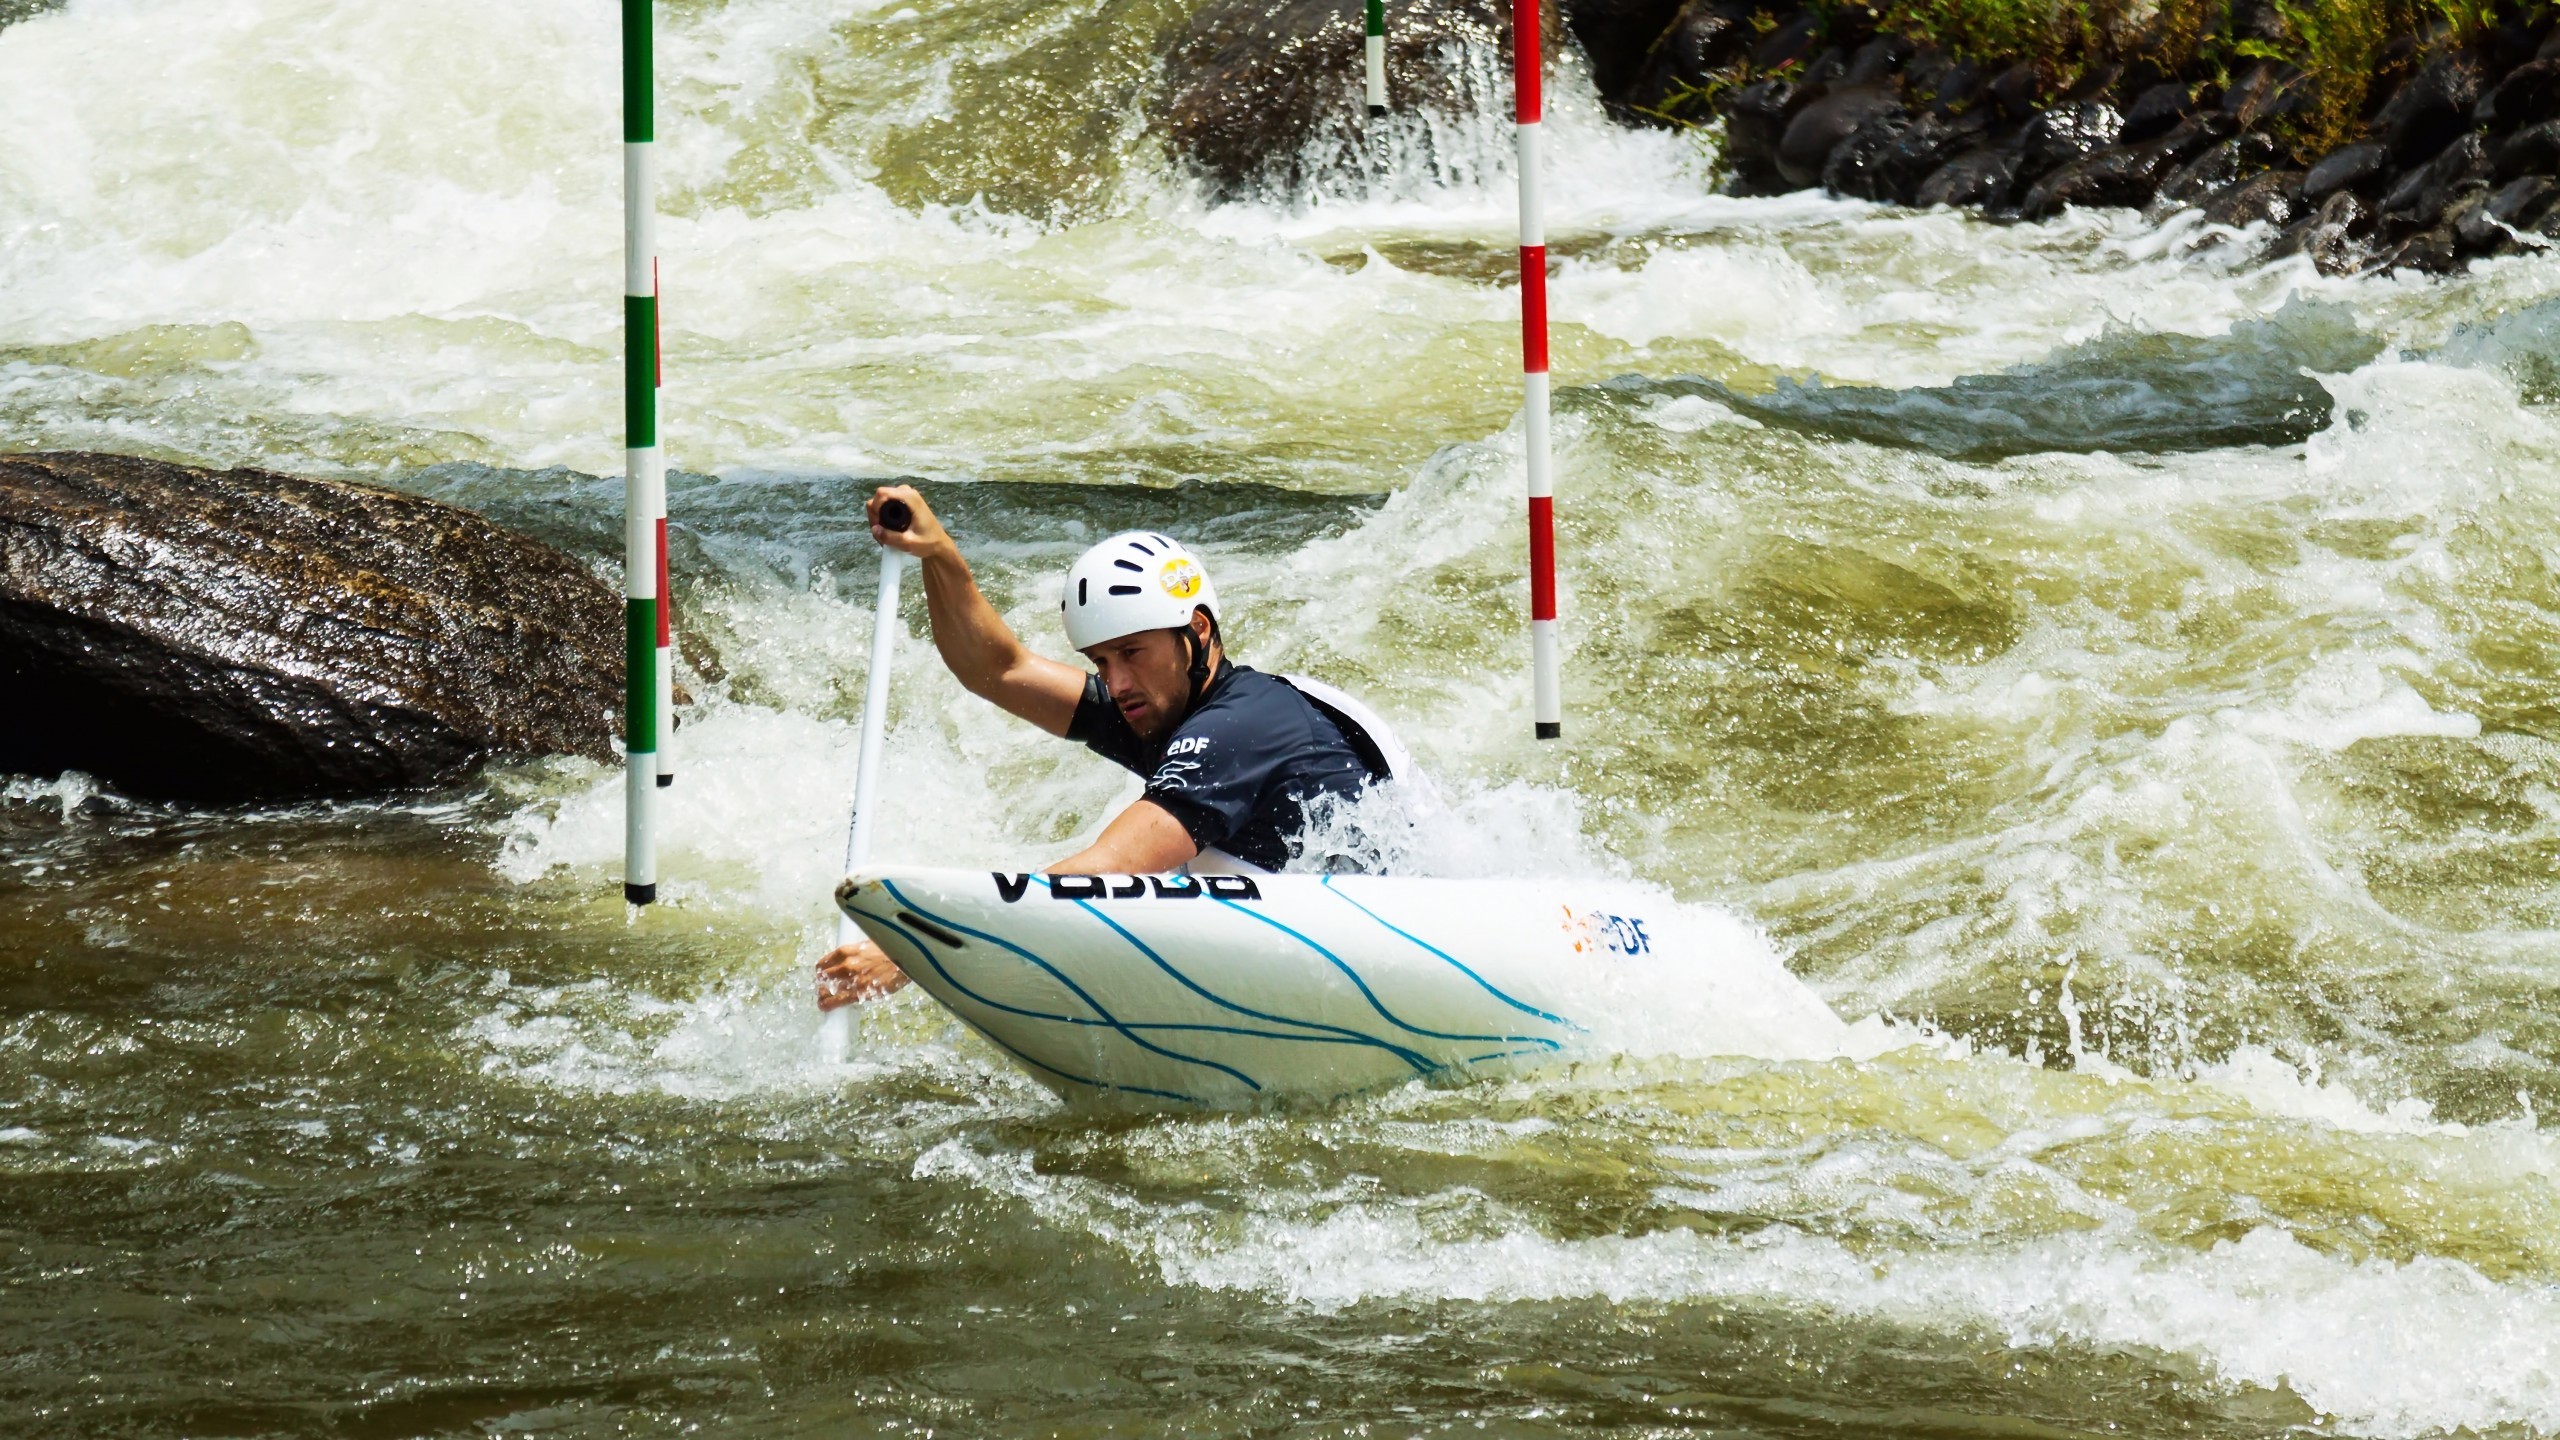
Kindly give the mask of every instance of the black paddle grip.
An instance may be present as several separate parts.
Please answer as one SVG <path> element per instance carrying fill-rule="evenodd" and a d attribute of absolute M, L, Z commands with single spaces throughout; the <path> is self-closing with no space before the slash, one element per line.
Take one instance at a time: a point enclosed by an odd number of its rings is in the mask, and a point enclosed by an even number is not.
<path fill-rule="evenodd" d="M 877 520 L 882 529 L 892 532 L 906 532 L 912 523 L 913 515 L 911 507 L 902 500 L 892 498 L 883 501 L 878 510 Z"/>

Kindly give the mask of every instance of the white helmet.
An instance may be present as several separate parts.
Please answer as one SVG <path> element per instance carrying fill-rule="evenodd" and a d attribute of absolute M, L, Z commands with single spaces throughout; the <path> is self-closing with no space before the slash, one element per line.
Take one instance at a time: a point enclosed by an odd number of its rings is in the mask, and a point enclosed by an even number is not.
<path fill-rule="evenodd" d="M 1068 571 L 1062 605 L 1065 627 L 1071 646 L 1080 651 L 1100 643 L 1149 630 L 1186 628 L 1196 608 L 1207 608 L 1214 623 L 1217 617 L 1216 593 L 1204 566 L 1181 544 L 1159 533 L 1133 531 L 1117 534 L 1090 548 Z"/>

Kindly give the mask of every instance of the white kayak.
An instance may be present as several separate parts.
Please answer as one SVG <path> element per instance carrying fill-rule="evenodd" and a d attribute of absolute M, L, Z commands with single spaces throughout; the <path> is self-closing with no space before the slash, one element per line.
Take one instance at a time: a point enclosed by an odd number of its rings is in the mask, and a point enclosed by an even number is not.
<path fill-rule="evenodd" d="M 1605 1053 L 1658 1051 L 1805 1058 L 1839 1053 L 1846 1027 L 1778 961 L 1759 934 L 1724 912 L 1605 882 L 1422 879 L 1320 875 L 1072 876 L 876 867 L 845 879 L 837 903 L 921 988 L 1064 1098 L 1221 1107 L 1340 1096 L 1414 1080 L 1447 1081 Z"/>

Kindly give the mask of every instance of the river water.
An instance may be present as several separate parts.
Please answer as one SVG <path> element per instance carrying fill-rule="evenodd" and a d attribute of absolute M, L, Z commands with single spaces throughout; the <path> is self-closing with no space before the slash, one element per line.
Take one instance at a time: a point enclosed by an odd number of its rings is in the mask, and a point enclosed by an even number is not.
<path fill-rule="evenodd" d="M 1715 197 L 1711 139 L 1611 130 L 1568 67 L 1551 144 L 1568 742 L 1529 741 L 1505 128 L 1398 121 L 1324 192 L 1211 206 L 1164 160 L 1141 106 L 1180 0 L 687 0 L 663 8 L 667 390 L 679 604 L 696 671 L 658 908 L 618 902 L 619 779 L 583 761 L 503 765 L 456 791 L 376 804 L 213 812 L 164 809 L 74 778 L 6 780 L 0 831 L 0 1388 L 11 1434 L 1306 1434 L 2550 1434 L 2560 1420 L 2560 1019 L 2559 262 L 2521 257 L 2452 281 L 2329 279 L 2119 212 L 2017 228 L 1819 200 Z M 1053 575 L 1086 540 L 1140 522 L 1193 537 L 1212 560 L 1243 658 L 1351 687 L 1393 717 L 1453 803 L 1413 863 L 1445 873 L 1607 875 L 1739 916 L 1847 1020 L 1881 1017 L 1901 1047 L 1861 1060 L 1618 1052 L 1547 1073 L 1264 1115 L 1111 1116 L 1064 1108 L 912 991 L 830 1043 L 808 999 L 852 768 L 872 558 L 848 519 L 872 481 L 925 482 L 1020 629 L 1055 654 Z M 611 567 L 619 545 L 619 216 L 613 8 L 471 0 L 72 0 L 0 31 L 0 446 L 98 448 L 374 478 L 458 500 Z M 913 643 L 898 678 L 883 855 L 973 867 L 1053 858 L 1122 800 L 1120 776 L 967 700 Z"/>

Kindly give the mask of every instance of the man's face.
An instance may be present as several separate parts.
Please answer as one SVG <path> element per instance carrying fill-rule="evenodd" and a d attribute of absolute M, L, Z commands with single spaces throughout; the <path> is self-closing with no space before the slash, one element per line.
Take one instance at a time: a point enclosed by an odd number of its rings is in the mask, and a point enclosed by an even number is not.
<path fill-rule="evenodd" d="M 1113 702 L 1140 737 L 1154 742 L 1179 720 L 1189 698 L 1188 651 L 1173 630 L 1151 630 L 1100 643 L 1082 652 L 1095 666 Z"/>

